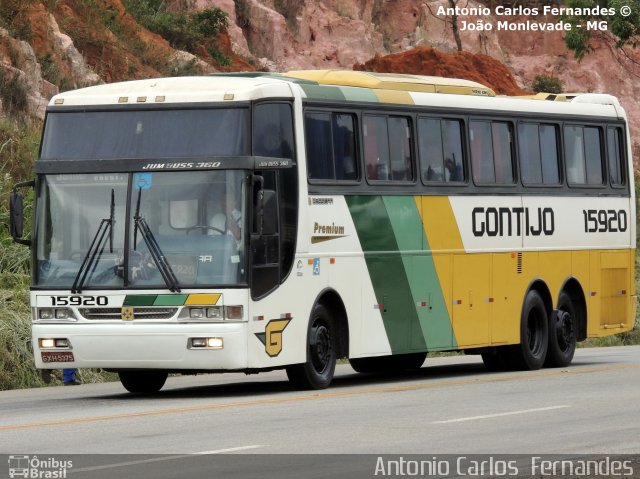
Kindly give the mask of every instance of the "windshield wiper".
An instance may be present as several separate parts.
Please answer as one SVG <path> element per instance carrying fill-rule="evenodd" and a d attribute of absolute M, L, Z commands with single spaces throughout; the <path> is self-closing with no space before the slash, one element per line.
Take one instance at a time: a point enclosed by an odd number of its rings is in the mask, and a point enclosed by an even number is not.
<path fill-rule="evenodd" d="M 115 208 L 114 189 L 111 190 L 110 213 L 109 218 L 102 219 L 85 256 L 72 285 L 71 290 L 72 294 L 80 294 L 83 286 L 88 276 L 92 266 L 94 266 L 92 273 L 97 265 L 96 261 L 102 254 L 104 250 L 104 243 L 108 232 L 109 247 L 111 255 L 113 252 L 113 231 Z"/>
<path fill-rule="evenodd" d="M 156 264 L 163 279 L 168 288 L 173 292 L 181 292 L 178 283 L 177 277 L 166 259 L 146 221 L 140 214 L 140 210 L 141 194 L 142 188 L 139 188 L 135 215 L 134 216 L 134 250 L 136 250 L 137 236 L 137 232 L 140 231 L 142 237 L 146 244 L 153 259 Z"/>

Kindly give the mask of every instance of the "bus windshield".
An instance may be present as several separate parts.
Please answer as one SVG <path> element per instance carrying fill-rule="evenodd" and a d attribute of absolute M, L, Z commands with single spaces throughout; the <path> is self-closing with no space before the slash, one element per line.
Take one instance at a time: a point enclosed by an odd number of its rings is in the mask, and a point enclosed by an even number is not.
<path fill-rule="evenodd" d="M 171 109 L 141 110 L 48 112 L 43 137 L 40 159 L 66 159 L 70 160 L 151 158 L 156 159 L 216 156 L 239 156 L 249 154 L 249 108 L 209 108 L 205 109 Z"/>
<path fill-rule="evenodd" d="M 244 254 L 246 227 L 244 179 L 247 173 L 240 170 L 219 170 L 191 172 L 160 172 L 48 175 L 42 177 L 37 206 L 35 287 L 44 288 L 69 288 L 76 284 L 78 275 L 84 268 L 82 286 L 89 289 L 134 287 L 143 288 L 166 288 L 170 286 L 164 278 L 165 269 L 169 269 L 175 276 L 177 287 L 234 286 L 246 284 Z M 164 268 L 154 255 L 154 241 L 170 267 Z M 102 235 L 101 224 L 106 221 L 110 225 Z"/>

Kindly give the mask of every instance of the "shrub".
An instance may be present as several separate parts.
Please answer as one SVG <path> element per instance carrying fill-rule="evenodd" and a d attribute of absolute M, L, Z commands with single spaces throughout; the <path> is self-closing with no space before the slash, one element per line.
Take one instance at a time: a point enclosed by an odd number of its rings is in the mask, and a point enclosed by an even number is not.
<path fill-rule="evenodd" d="M 558 94 L 563 92 L 563 86 L 561 81 L 559 78 L 552 75 L 537 75 L 534 79 L 532 85 L 532 89 L 537 93 L 541 92 Z"/>
<path fill-rule="evenodd" d="M 26 113 L 28 104 L 27 101 L 27 87 L 23 78 L 19 73 L 0 69 L 0 98 L 2 101 L 3 108 L 6 113 L 11 116 L 18 116 Z"/>
<path fill-rule="evenodd" d="M 173 48 L 194 52 L 197 46 L 209 37 L 215 37 L 228 26 L 227 13 L 215 7 L 191 13 L 167 11 L 164 1 L 158 0 L 124 0 L 123 2 L 127 11 L 141 24 L 146 28 L 164 37 Z"/>

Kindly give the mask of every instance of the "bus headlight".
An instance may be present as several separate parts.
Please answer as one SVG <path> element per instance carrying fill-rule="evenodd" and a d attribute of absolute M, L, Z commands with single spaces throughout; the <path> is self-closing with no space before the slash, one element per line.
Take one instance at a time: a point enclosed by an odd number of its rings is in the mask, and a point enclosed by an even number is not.
<path fill-rule="evenodd" d="M 206 312 L 207 318 L 214 319 L 224 319 L 223 307 L 219 306 L 215 306 L 213 307 L 207 307 Z"/>
<path fill-rule="evenodd" d="M 67 308 L 56 308 L 55 311 L 55 318 L 64 320 L 69 319 L 75 319 L 75 315 L 74 315 L 73 311 Z"/>
<path fill-rule="evenodd" d="M 75 321 L 76 317 L 74 313 L 71 309 L 67 308 L 38 308 L 38 319 L 43 320 L 71 320 Z"/>
<path fill-rule="evenodd" d="M 228 306 L 209 306 L 185 307 L 181 312 L 178 319 L 182 321 L 190 320 L 209 321 L 236 320 L 243 320 L 244 316 L 244 309 L 242 305 L 230 305 Z"/>

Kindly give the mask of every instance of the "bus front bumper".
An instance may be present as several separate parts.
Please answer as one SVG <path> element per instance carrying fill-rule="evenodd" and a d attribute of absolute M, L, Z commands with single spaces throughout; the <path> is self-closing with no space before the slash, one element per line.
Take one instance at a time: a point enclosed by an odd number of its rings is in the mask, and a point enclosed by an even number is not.
<path fill-rule="evenodd" d="M 34 324 L 32 329 L 35 367 L 45 369 L 74 368 L 133 369 L 196 370 L 239 370 L 247 368 L 247 323 L 131 324 Z M 51 340 L 68 340 L 69 347 L 49 347 Z"/>

